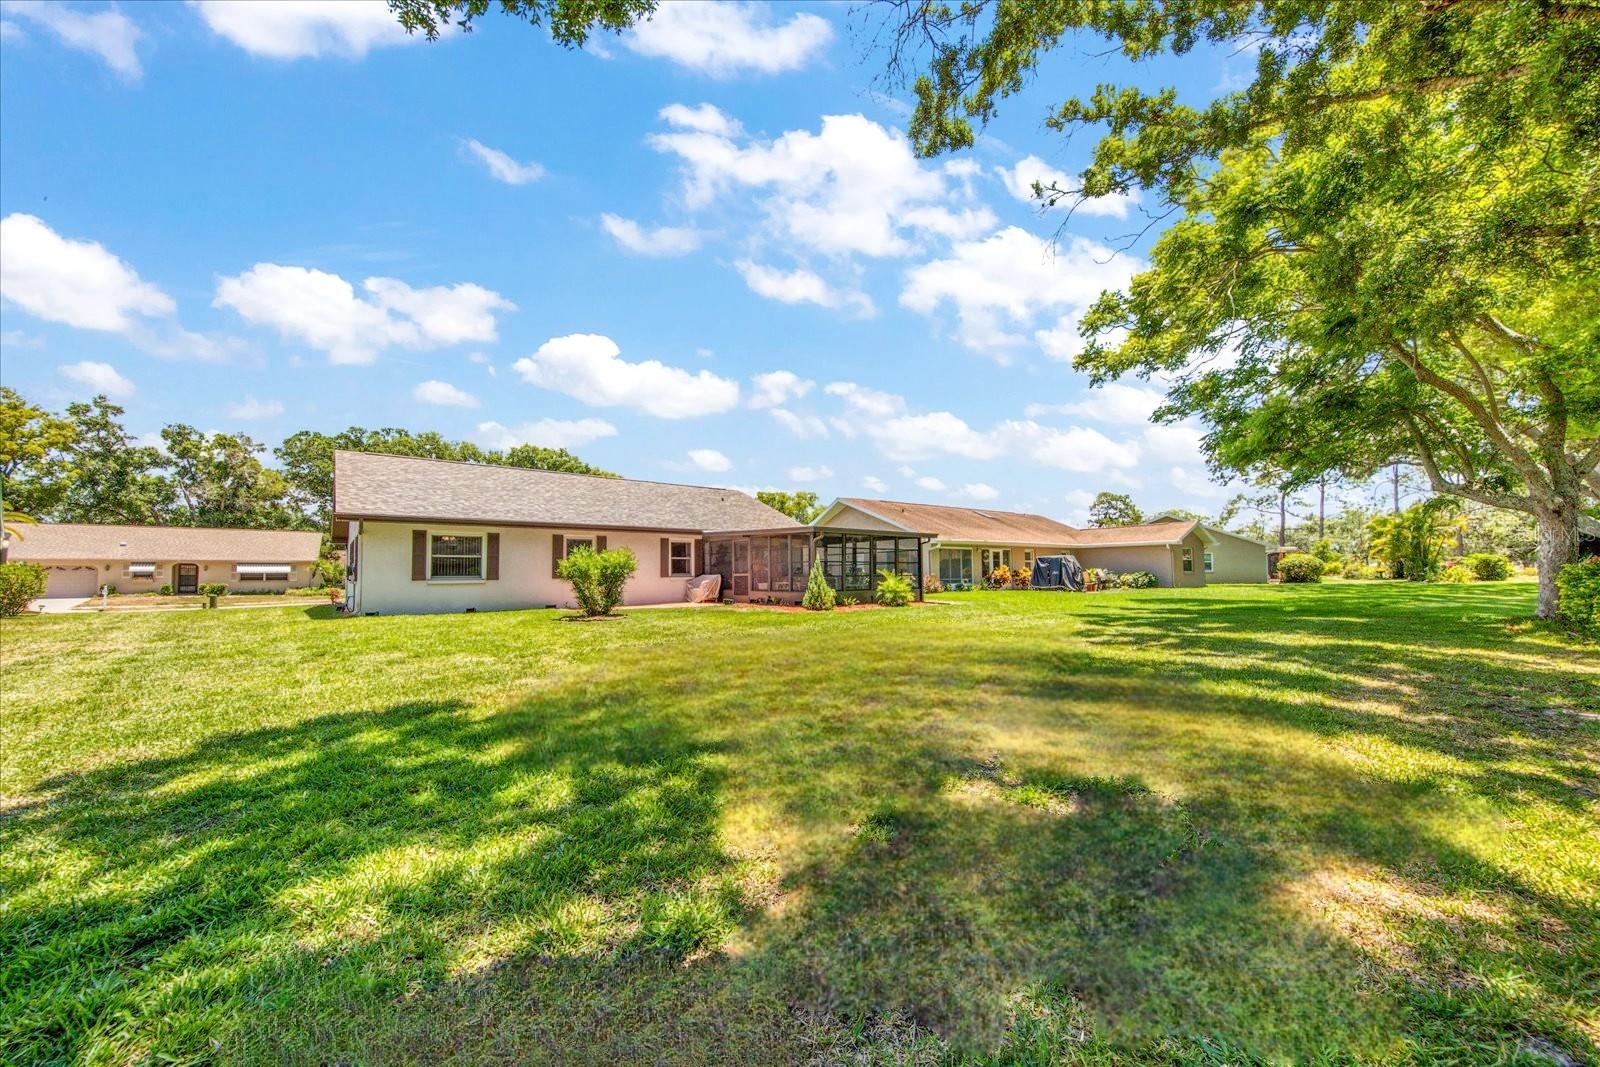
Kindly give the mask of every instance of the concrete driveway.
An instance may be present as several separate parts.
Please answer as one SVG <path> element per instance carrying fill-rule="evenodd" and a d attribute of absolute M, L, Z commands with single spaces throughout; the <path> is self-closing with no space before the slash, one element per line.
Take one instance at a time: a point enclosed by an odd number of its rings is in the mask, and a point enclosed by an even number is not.
<path fill-rule="evenodd" d="M 30 604 L 30 609 L 44 614 L 69 613 L 77 606 L 85 602 L 87 598 L 79 597 L 45 597 L 33 600 Z"/>

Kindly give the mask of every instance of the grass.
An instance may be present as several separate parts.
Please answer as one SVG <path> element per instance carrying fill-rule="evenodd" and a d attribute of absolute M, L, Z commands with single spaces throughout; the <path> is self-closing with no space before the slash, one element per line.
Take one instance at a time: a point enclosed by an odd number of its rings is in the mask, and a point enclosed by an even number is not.
<path fill-rule="evenodd" d="M 644 611 L 605 627 L 562 625 L 555 612 L 342 619 L 328 609 L 45 617 L 6 621 L 0 634 L 0 1063 L 282 1062 L 1075 1063 L 1594 1063 L 1600 1018 L 1600 651 L 1527 622 L 1535 591 L 1525 583 L 1447 587 L 1354 584 L 1095 594 L 971 593 L 920 609 L 818 615 L 728 610 Z"/>

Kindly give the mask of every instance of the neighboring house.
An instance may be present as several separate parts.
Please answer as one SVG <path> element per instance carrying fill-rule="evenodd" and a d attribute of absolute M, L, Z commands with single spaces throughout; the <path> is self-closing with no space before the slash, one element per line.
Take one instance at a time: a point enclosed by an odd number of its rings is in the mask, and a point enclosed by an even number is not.
<path fill-rule="evenodd" d="M 120 592 L 153 592 L 169 584 L 178 593 L 195 593 L 201 584 L 222 583 L 239 592 L 280 590 L 311 585 L 321 545 L 320 532 L 241 529 L 41 523 L 16 529 L 6 543 L 6 561 L 35 563 L 46 568 L 48 597 L 90 597 L 109 584 Z"/>
<path fill-rule="evenodd" d="M 334 455 L 334 541 L 347 544 L 346 611 L 363 614 L 419 613 L 571 606 L 573 590 L 555 574 L 560 561 L 574 550 L 630 548 L 638 559 L 639 568 L 625 588 L 624 604 L 682 602 L 688 578 L 708 572 L 705 533 L 762 530 L 764 538 L 797 534 L 810 546 L 810 528 L 735 490 L 346 451 Z"/>
<path fill-rule="evenodd" d="M 1028 568 L 1039 555 L 1073 554 L 1085 568 L 1152 572 L 1162 586 L 1200 586 L 1211 583 L 1268 581 L 1265 545 L 1189 520 L 1170 516 L 1132 527 L 1077 528 L 1040 515 L 981 508 L 944 506 L 858 498 L 839 498 L 814 521 L 819 530 L 841 527 L 932 537 L 924 543 L 922 568 L 949 588 L 977 585 L 998 567 Z"/>

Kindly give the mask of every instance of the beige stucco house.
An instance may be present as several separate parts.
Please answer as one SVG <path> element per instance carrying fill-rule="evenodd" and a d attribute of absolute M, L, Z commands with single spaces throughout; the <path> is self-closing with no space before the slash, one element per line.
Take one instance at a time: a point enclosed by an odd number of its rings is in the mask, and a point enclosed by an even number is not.
<path fill-rule="evenodd" d="M 625 589 L 624 605 L 682 602 L 688 579 L 706 572 L 705 533 L 756 529 L 807 534 L 808 528 L 736 490 L 344 451 L 334 456 L 334 540 L 347 543 L 346 611 L 362 614 L 426 613 L 573 606 L 572 588 L 555 574 L 561 559 L 576 549 L 630 548 L 640 563 Z"/>
<path fill-rule="evenodd" d="M 1212 583 L 1268 581 L 1265 545 L 1191 520 L 1168 516 L 1137 526 L 1079 529 L 1041 515 L 977 508 L 923 504 L 851 497 L 838 499 L 814 521 L 818 529 L 839 526 L 914 535 L 917 530 L 933 534 L 924 544 L 922 570 L 954 588 L 976 585 L 1001 565 L 1013 570 L 1028 567 L 1041 555 L 1071 554 L 1085 567 L 1119 571 L 1150 571 L 1162 586 L 1193 587 Z"/>
<path fill-rule="evenodd" d="M 201 584 L 221 583 L 238 592 L 270 591 L 307 586 L 316 578 L 312 569 L 320 554 L 321 533 L 303 531 L 80 524 L 39 524 L 20 527 L 6 542 L 5 559 L 14 562 L 31 562 L 44 567 L 47 577 L 46 597 L 91 597 L 108 584 L 120 592 L 153 592 L 168 584 L 178 593 L 194 593 Z"/>

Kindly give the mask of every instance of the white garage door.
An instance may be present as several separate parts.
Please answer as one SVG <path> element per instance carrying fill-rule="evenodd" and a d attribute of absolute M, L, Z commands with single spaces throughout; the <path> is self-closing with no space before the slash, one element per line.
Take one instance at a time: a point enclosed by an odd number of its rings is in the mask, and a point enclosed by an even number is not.
<path fill-rule="evenodd" d="M 85 567 L 49 567 L 47 571 L 47 582 L 46 595 L 53 597 L 79 596 L 87 598 L 97 593 L 99 572 L 97 568 Z"/>

